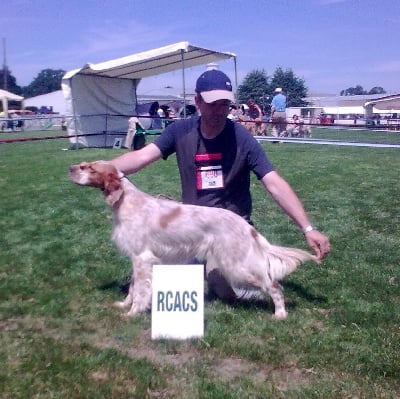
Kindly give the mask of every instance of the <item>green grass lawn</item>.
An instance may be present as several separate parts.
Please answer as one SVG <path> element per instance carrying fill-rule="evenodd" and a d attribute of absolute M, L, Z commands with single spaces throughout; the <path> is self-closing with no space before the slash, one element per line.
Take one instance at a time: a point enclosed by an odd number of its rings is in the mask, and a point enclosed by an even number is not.
<path fill-rule="evenodd" d="M 358 128 L 340 129 L 320 128 L 312 127 L 312 134 L 313 138 L 339 140 L 355 142 L 387 143 L 400 144 L 400 131 L 373 130 L 363 130 Z"/>
<path fill-rule="evenodd" d="M 299 194 L 315 223 L 331 238 L 332 252 L 321 265 L 306 264 L 283 281 L 289 317 L 284 321 L 274 321 L 272 302 L 230 304 L 219 300 L 205 301 L 205 339 L 182 341 L 150 340 L 151 316 L 146 314 L 127 320 L 111 304 L 124 296 L 123 288 L 130 275 L 130 262 L 118 253 L 110 240 L 111 212 L 98 190 L 73 185 L 67 174 L 68 165 L 86 160 L 110 159 L 124 150 L 101 149 L 63 150 L 70 146 L 66 139 L 0 145 L 0 255 L 0 398 L 199 398 L 203 399 L 276 398 L 400 398 L 400 277 L 399 180 L 400 158 L 398 149 L 385 149 L 262 143 L 271 160 Z M 253 218 L 258 229 L 273 243 L 306 248 L 303 235 L 262 190 L 261 186 L 254 178 L 252 185 L 254 204 Z M 150 166 L 130 178 L 139 188 L 153 194 L 165 194 L 179 199 L 180 185 L 174 157 Z"/>

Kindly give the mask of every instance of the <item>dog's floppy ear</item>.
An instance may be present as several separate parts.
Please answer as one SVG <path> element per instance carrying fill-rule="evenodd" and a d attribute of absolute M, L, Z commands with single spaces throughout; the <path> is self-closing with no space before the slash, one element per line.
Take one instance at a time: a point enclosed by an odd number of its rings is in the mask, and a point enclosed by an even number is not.
<path fill-rule="evenodd" d="M 104 177 L 104 193 L 106 202 L 108 205 L 113 206 L 121 197 L 123 193 L 123 188 L 120 179 L 116 174 L 111 172 L 112 173 L 107 173 Z"/>

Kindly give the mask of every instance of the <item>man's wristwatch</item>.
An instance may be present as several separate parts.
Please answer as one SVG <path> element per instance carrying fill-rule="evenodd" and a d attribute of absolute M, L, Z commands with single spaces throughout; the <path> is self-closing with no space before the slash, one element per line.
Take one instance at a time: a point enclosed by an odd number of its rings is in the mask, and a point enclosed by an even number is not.
<path fill-rule="evenodd" d="M 312 225 L 309 225 L 301 229 L 303 234 L 306 234 L 307 233 L 315 230 L 318 231 L 318 228 L 316 226 Z"/>

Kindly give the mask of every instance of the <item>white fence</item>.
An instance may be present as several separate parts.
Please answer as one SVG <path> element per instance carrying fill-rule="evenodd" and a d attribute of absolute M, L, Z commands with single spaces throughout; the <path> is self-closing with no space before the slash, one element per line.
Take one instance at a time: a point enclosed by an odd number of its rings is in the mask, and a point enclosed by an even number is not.
<path fill-rule="evenodd" d="M 49 114 L 51 115 L 42 115 L 25 117 L 5 118 L 0 118 L 0 132 L 21 131 L 26 131 L 49 130 L 62 130 L 62 123 L 65 118 L 58 115 Z"/>

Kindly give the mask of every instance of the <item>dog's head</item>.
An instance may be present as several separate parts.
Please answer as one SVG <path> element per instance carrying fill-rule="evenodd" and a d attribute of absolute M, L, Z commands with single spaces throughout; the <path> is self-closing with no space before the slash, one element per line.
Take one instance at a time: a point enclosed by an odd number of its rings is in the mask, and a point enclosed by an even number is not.
<path fill-rule="evenodd" d="M 121 180 L 123 174 L 116 169 L 111 163 L 104 161 L 97 161 L 95 162 L 84 162 L 78 165 L 72 165 L 69 169 L 69 173 L 71 180 L 75 183 L 80 185 L 96 187 L 102 190 L 105 196 L 107 204 L 112 206 L 121 198 L 123 191 Z"/>

